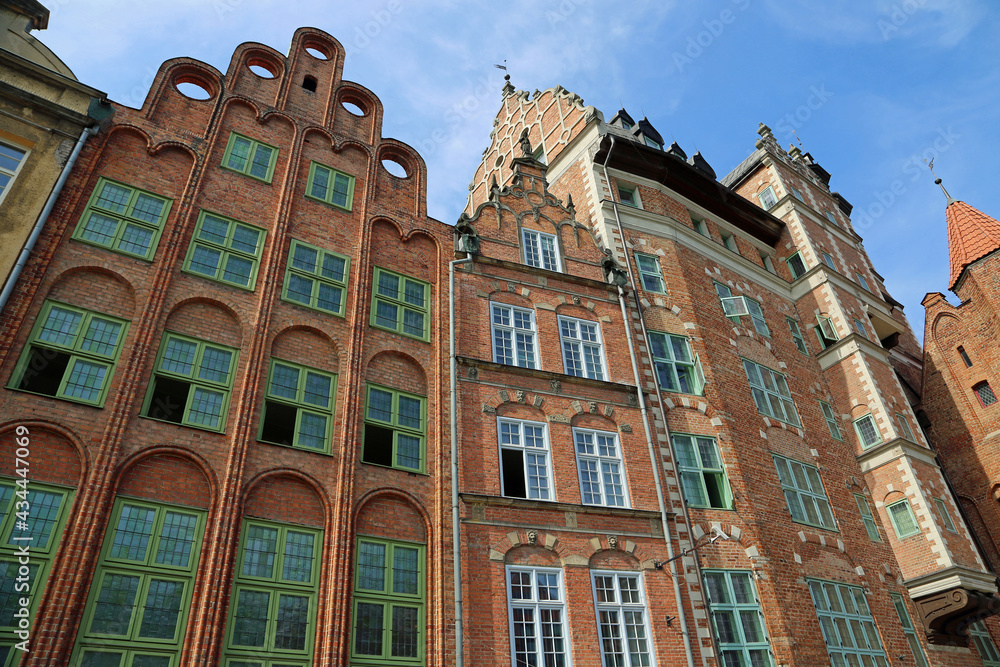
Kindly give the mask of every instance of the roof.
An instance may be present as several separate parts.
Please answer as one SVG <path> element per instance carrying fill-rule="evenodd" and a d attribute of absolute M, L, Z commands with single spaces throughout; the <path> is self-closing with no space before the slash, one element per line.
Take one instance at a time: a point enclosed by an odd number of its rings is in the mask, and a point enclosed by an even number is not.
<path fill-rule="evenodd" d="M 950 289 L 954 290 L 956 284 L 964 271 L 970 264 L 1000 248 L 1000 222 L 962 201 L 950 200 L 946 212 L 951 270 Z"/>
<path fill-rule="evenodd" d="M 722 178 L 720 182 L 727 187 L 734 188 L 750 173 L 763 158 L 765 154 L 764 149 L 757 149 L 728 174 Z"/>

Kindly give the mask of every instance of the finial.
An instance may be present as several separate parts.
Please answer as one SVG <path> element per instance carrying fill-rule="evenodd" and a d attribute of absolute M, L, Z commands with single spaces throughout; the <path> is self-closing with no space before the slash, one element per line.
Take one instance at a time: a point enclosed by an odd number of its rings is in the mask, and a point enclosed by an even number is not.
<path fill-rule="evenodd" d="M 506 72 L 504 77 L 505 83 L 502 89 L 502 91 L 505 97 L 513 94 L 515 90 L 513 86 L 510 82 L 510 75 L 506 63 L 506 59 L 504 59 L 504 65 L 496 64 L 493 66 Z"/>
<path fill-rule="evenodd" d="M 948 206 L 958 200 L 953 199 L 946 189 L 943 185 L 942 179 L 937 176 L 933 168 L 934 158 L 931 158 L 930 161 L 924 160 L 932 174 L 936 177 L 934 182 L 941 188 L 947 199 Z"/>

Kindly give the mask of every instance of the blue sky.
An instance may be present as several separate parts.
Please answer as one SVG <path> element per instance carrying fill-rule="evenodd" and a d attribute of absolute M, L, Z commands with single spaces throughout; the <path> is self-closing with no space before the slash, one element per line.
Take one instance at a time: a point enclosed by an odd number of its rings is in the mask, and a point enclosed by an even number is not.
<path fill-rule="evenodd" d="M 675 140 L 690 154 L 699 149 L 721 177 L 752 152 L 759 121 L 768 124 L 785 147 L 797 139 L 833 175 L 831 186 L 855 205 L 854 222 L 875 265 L 921 337 L 924 293 L 949 287 L 944 198 L 922 160 L 932 158 L 951 195 L 1000 218 L 1000 134 L 1000 8 L 991 0 L 750 0 L 617 2 L 574 0 L 320 2 L 309 0 L 174 0 L 168 4 L 125 0 L 43 0 L 51 10 L 50 29 L 36 35 L 57 52 L 81 80 L 106 92 L 117 102 L 138 107 L 160 63 L 175 56 L 193 57 L 226 71 L 234 47 L 245 41 L 263 42 L 285 53 L 295 28 L 314 25 L 338 38 L 348 50 L 344 76 L 373 90 L 385 105 L 384 133 L 419 149 L 429 168 L 428 211 L 449 224 L 458 218 L 499 105 L 503 73 L 492 66 L 506 60 L 516 87 L 531 91 L 562 84 L 611 117 L 622 104 L 635 119 L 645 115 L 668 141 Z"/>

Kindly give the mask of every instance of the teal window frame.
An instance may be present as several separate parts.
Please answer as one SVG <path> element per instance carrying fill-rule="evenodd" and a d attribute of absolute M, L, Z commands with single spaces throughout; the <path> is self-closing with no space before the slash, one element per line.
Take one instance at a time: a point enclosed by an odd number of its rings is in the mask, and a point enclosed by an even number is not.
<path fill-rule="evenodd" d="M 310 167 L 306 192 L 306 197 L 346 211 L 352 211 L 355 183 L 355 177 L 331 167 L 312 161 Z M 317 182 L 317 174 L 326 174 L 327 182 L 325 186 Z M 346 189 L 337 189 L 337 186 L 346 180 Z M 325 189 L 322 193 L 318 193 L 317 187 Z M 338 195 L 343 195 L 343 201 L 341 202 Z"/>
<path fill-rule="evenodd" d="M 864 338 L 870 340 L 867 329 L 864 324 L 860 319 L 853 318 L 854 327 L 858 334 Z"/>
<path fill-rule="evenodd" d="M 785 317 L 794 343 L 799 352 L 805 355 L 809 356 L 809 351 L 799 325 L 798 321 L 789 317 Z"/>
<path fill-rule="evenodd" d="M 838 341 L 840 338 L 831 318 L 827 316 L 817 315 L 817 324 L 813 326 L 822 350 L 826 349 Z"/>
<path fill-rule="evenodd" d="M 624 205 L 636 208 L 640 208 L 637 192 L 637 188 L 633 186 L 629 186 L 618 184 L 617 186 L 620 202 Z"/>
<path fill-rule="evenodd" d="M 645 667 L 652 664 L 655 651 L 650 630 L 643 573 L 635 571 L 605 570 L 591 570 L 591 581 L 603 664 L 625 667 Z"/>
<path fill-rule="evenodd" d="M 983 667 L 1000 667 L 1000 654 L 983 620 L 979 620 L 969 625 L 968 629 L 970 636 L 983 663 Z"/>
<path fill-rule="evenodd" d="M 753 398 L 759 413 L 789 424 L 799 427 L 801 423 L 784 375 L 750 360 L 742 358 L 744 369 L 747 375 Z"/>
<path fill-rule="evenodd" d="M 394 468 L 419 473 L 425 472 L 426 460 L 427 397 L 401 391 L 380 385 L 368 383 L 365 390 L 364 434 L 362 440 L 362 463 Z M 368 447 L 374 447 L 375 428 L 391 432 L 391 464 L 373 460 L 375 452 Z M 400 452 L 400 436 L 419 439 L 419 465 L 412 466 L 401 463 Z M 372 391 L 391 394 L 389 414 L 389 420 L 373 415 Z M 419 426 L 415 426 L 404 418 L 400 409 L 400 398 L 419 402 Z"/>
<path fill-rule="evenodd" d="M 806 579 L 832 664 L 838 665 L 874 663 L 876 667 L 890 667 L 862 588 L 825 580 Z M 849 661 L 847 656 L 853 656 L 855 660 Z"/>
<path fill-rule="evenodd" d="M 641 283 L 644 291 L 662 294 L 666 294 L 665 282 L 663 278 L 659 260 L 657 256 L 645 253 L 635 253 L 636 261 Z"/>
<path fill-rule="evenodd" d="M 933 497 L 932 499 L 943 525 L 948 532 L 957 533 L 957 528 L 945 502 L 941 497 Z"/>
<path fill-rule="evenodd" d="M 129 328 L 129 321 L 54 300 L 45 300 L 6 388 L 98 407 L 103 407 Z M 66 363 L 54 393 L 44 392 L 25 384 L 39 375 L 52 363 L 58 363 L 64 356 Z M 119 327 L 113 346 L 104 353 L 93 348 L 108 347 L 109 341 L 106 336 L 107 324 Z M 93 372 L 87 373 L 88 366 L 91 371 L 96 368 L 104 368 L 99 387 L 81 383 L 94 378 Z M 67 393 L 72 387 L 77 392 L 88 391 L 97 395 L 90 398 L 80 394 Z M 75 325 L 63 313 L 80 317 Z M 53 309 L 57 310 L 52 326 L 47 328 Z M 95 321 L 105 325 L 105 330 L 95 329 Z"/>
<path fill-rule="evenodd" d="M 151 378 L 141 413 L 143 417 L 189 427 L 224 433 L 229 402 L 239 358 L 239 349 L 165 330 L 154 364 Z M 149 413 L 154 410 L 159 411 L 162 407 L 157 401 L 156 394 L 160 378 L 175 382 L 185 382 L 189 385 L 179 421 Z M 213 393 L 221 395 L 221 400 L 217 425 L 211 426 L 191 419 L 190 414 L 196 393 L 199 389 L 205 394 Z M 171 340 L 176 340 L 197 346 L 189 362 L 190 371 L 186 374 L 163 368 L 164 357 Z M 204 366 L 206 350 L 231 354 L 226 370 L 227 381 L 206 379 L 202 375 L 206 370 L 213 373 L 216 369 Z"/>
<path fill-rule="evenodd" d="M 774 663 L 760 602 L 753 580 L 753 571 L 747 570 L 704 569 L 702 573 L 707 606 L 710 614 L 714 632 L 724 664 L 755 665 L 762 667 L 773 667 Z M 750 631 L 755 633 L 752 637 Z"/>
<path fill-rule="evenodd" d="M 917 667 L 929 667 L 929 666 L 917 636 L 916 630 L 911 620 L 902 595 L 895 593 L 890 593 L 890 597 L 893 603 L 907 640 L 910 646 Z"/>
<path fill-rule="evenodd" d="M 673 433 L 671 435 L 683 495 L 688 506 L 692 507 L 733 510 L 733 499 L 724 464 L 715 437 L 697 434 Z"/>
<path fill-rule="evenodd" d="M 793 281 L 799 278 L 807 272 L 804 260 L 800 252 L 795 252 L 785 260 L 793 279 Z"/>
<path fill-rule="evenodd" d="M 832 531 L 838 531 L 836 521 L 817 467 L 793 459 L 772 454 L 783 493 L 793 522 L 817 527 Z"/>
<path fill-rule="evenodd" d="M 831 405 L 824 401 L 820 400 L 819 402 L 823 415 L 828 427 L 831 437 L 838 441 L 843 441 L 843 436 L 836 418 L 835 414 Z"/>
<path fill-rule="evenodd" d="M 836 271 L 836 267 L 833 256 L 823 250 L 822 254 L 822 258 L 825 265 L 830 269 Z"/>
<path fill-rule="evenodd" d="M 886 510 L 895 531 L 897 538 L 901 540 L 910 537 L 921 534 L 921 530 L 919 524 L 913 511 L 912 505 L 907 497 L 885 505 Z"/>
<path fill-rule="evenodd" d="M 903 413 L 896 413 L 895 415 L 900 428 L 901 436 L 912 442 L 916 442 L 912 431 L 906 417 Z"/>
<path fill-rule="evenodd" d="M 318 592 L 322 559 L 323 531 L 315 528 L 244 517 L 241 531 L 239 555 L 234 576 L 225 636 L 224 657 L 227 665 L 274 665 L 303 667 L 313 664 L 317 620 Z M 306 620 L 301 649 L 280 645 L 278 634 L 281 627 L 287 631 L 293 621 L 281 618 L 282 602 L 289 599 L 306 600 Z M 260 644 L 238 644 L 239 631 L 254 632 L 254 628 L 246 626 L 246 616 L 241 614 L 244 602 L 253 609 L 253 601 L 243 597 L 244 593 L 260 597 L 267 595 L 266 609 L 255 609 L 259 615 L 262 610 L 267 615 L 250 620 L 264 621 L 263 636 Z M 297 564 L 307 557 L 311 562 L 307 579 L 286 576 L 289 555 Z M 290 541 L 290 534 L 298 537 L 309 536 L 312 542 L 312 553 L 307 555 L 301 542 Z M 270 566 L 271 573 L 267 577 L 256 569 Z"/>
<path fill-rule="evenodd" d="M 147 261 L 151 261 L 155 254 L 165 222 L 174 200 L 116 181 L 101 177 L 94 189 L 72 236 L 74 240 Z M 148 244 L 144 253 L 129 249 L 143 234 L 148 234 Z M 147 207 L 159 202 L 160 210 L 155 216 Z M 87 228 L 92 223 L 103 222 L 105 228 Z M 106 189 L 110 189 L 109 196 L 104 196 Z"/>
<path fill-rule="evenodd" d="M 695 395 L 704 395 L 705 379 L 699 355 L 691 355 L 690 340 L 686 337 L 660 332 L 648 331 L 650 352 L 659 385 L 665 391 Z"/>
<path fill-rule="evenodd" d="M 71 664 L 82 664 L 88 653 L 118 653 L 126 665 L 131 665 L 135 655 L 165 658 L 169 667 L 177 666 L 184 637 L 207 515 L 204 510 L 120 496 L 116 499 L 104 537 L 100 557 L 92 582 L 84 614 L 79 628 Z M 171 637 L 143 635 L 143 628 L 150 612 L 150 602 L 164 602 L 164 597 L 151 592 L 154 583 L 180 585 L 181 591 L 173 598 L 174 608 L 160 608 L 161 614 L 174 612 L 176 616 Z M 190 529 L 186 564 L 174 564 L 159 562 L 161 555 L 166 554 L 168 558 L 185 552 L 170 551 L 179 544 L 177 526 L 166 526 L 168 514 L 195 521 Z M 112 625 L 123 623 L 121 611 L 112 607 L 128 607 L 127 590 L 105 588 L 106 581 L 114 585 L 115 579 L 136 581 L 127 624 L 122 632 L 106 632 L 107 627 L 95 628 L 95 621 Z M 162 620 L 153 616 L 150 626 L 158 634 L 162 632 Z M 151 511 L 152 517 L 148 535 L 139 530 L 145 525 Z M 110 613 L 98 614 L 100 605 L 112 606 Z"/>
<path fill-rule="evenodd" d="M 426 615 L 426 544 L 359 535 L 355 544 L 350 655 L 353 663 L 358 664 L 370 662 L 374 664 L 401 665 L 421 664 L 425 661 L 427 636 Z M 415 655 L 393 655 L 394 646 L 392 637 L 395 611 L 416 610 L 415 635 Z M 380 653 L 364 652 L 370 639 L 360 637 L 365 631 L 374 632 L 375 626 L 361 627 L 361 618 L 359 611 L 362 606 L 381 608 L 382 628 L 382 637 L 378 640 L 381 648 Z M 416 551 L 416 572 L 397 567 L 397 550 Z M 366 587 L 368 583 L 375 583 L 369 576 L 375 575 L 380 568 L 381 576 L 380 588 Z M 377 558 L 378 546 L 384 550 L 380 565 Z M 415 583 L 414 593 L 407 590 L 414 579 Z M 360 641 L 366 641 L 365 647 L 359 652 Z M 374 548 L 367 551 L 364 545 Z"/>
<path fill-rule="evenodd" d="M 259 141 L 235 132 L 231 132 L 227 144 L 221 165 L 223 169 L 239 173 L 266 183 L 271 183 L 279 151 L 278 147 Z M 236 157 L 245 161 L 244 165 L 233 164 L 233 152 L 240 141 L 248 142 L 247 155 L 243 157 L 238 155 Z M 262 164 L 257 161 L 258 153 L 262 149 L 270 151 L 266 168 L 264 174 L 254 173 L 256 167 Z"/>
<path fill-rule="evenodd" d="M 867 291 L 871 292 L 871 290 L 865 277 L 861 273 L 857 272 L 855 274 L 858 284 Z"/>
<path fill-rule="evenodd" d="M 375 266 L 373 276 L 372 303 L 370 321 L 372 327 L 392 332 L 429 343 L 430 337 L 430 284 L 406 275 Z M 392 318 L 385 317 L 380 312 L 380 305 L 394 309 Z M 412 319 L 408 325 L 407 318 L 413 318 L 420 317 L 420 333 L 418 333 Z M 395 291 L 391 287 L 391 282 L 383 283 L 383 275 L 397 281 Z M 420 289 L 420 296 L 409 289 L 412 287 Z"/>
<path fill-rule="evenodd" d="M 876 522 L 869 503 L 867 499 L 863 494 L 855 493 L 854 496 L 865 528 L 868 536 L 871 541 L 880 543 L 883 542 L 878 526 Z"/>
<path fill-rule="evenodd" d="M 211 212 L 202 210 L 199 215 L 183 265 L 182 272 L 249 291 L 254 291 L 260 262 L 267 234 L 265 229 Z M 217 254 L 216 263 L 212 274 L 193 267 L 199 249 L 205 252 Z M 242 230 L 258 234 L 254 252 L 250 252 L 235 245 L 246 242 L 236 239 L 236 234 Z M 226 274 L 239 275 L 229 269 L 240 262 L 248 263 L 250 268 L 246 284 L 236 279 L 228 278 Z M 222 223 L 226 225 L 225 239 L 220 241 L 208 235 L 213 233 L 206 230 L 205 225 L 210 219 L 215 224 Z"/>
<path fill-rule="evenodd" d="M 751 318 L 754 329 L 760 336 L 771 337 L 762 308 L 759 302 L 746 296 L 733 296 L 731 287 L 713 280 L 714 288 L 719 298 L 724 314 L 735 322 L 742 323 L 741 317 L 745 315 Z"/>
<path fill-rule="evenodd" d="M 283 301 L 296 305 L 340 317 L 344 317 L 346 302 L 346 288 L 348 283 L 350 268 L 350 257 L 326 250 L 292 238 L 289 248 L 281 297 Z M 336 293 L 337 308 L 331 308 L 324 305 L 333 303 L 331 296 Z M 304 299 L 305 293 L 301 288 L 308 284 L 309 293 L 308 299 Z M 300 287 L 293 291 L 293 280 Z"/>
<path fill-rule="evenodd" d="M 321 453 L 330 453 L 337 389 L 338 375 L 310 367 L 272 357 L 270 361 L 258 433 L 258 441 Z M 318 448 L 305 443 L 311 434 L 302 430 L 309 425 L 303 423 L 311 419 L 314 423 L 319 417 L 324 420 L 322 443 Z M 292 439 L 278 442 L 276 438 L 271 438 L 273 420 L 285 424 L 293 409 L 295 414 L 292 420 Z M 281 384 L 277 381 L 276 370 L 279 366 L 295 373 L 295 387 Z M 329 390 L 323 395 L 310 390 L 310 381 L 316 379 L 329 381 Z M 317 402 L 325 398 L 325 405 Z"/>
<path fill-rule="evenodd" d="M 34 618 L 51 570 L 51 566 L 69 514 L 75 492 L 72 488 L 29 482 L 25 479 L 2 477 L 0 481 L 0 667 L 14 667 L 20 660 L 23 654 L 12 647 L 23 640 L 14 634 L 18 626 L 13 614 L 20 609 L 20 598 L 27 597 L 30 601 L 28 607 L 29 618 Z M 17 580 L 20 564 L 18 546 L 27 546 L 29 550 L 29 577 L 27 582 Z M 10 434 L 16 443 L 20 438 Z M 27 583 L 28 589 L 18 588 Z"/>
<path fill-rule="evenodd" d="M 868 413 L 854 420 L 853 423 L 854 430 L 863 449 L 869 449 L 882 443 L 884 439 L 881 432 L 876 423 L 872 414 Z"/>

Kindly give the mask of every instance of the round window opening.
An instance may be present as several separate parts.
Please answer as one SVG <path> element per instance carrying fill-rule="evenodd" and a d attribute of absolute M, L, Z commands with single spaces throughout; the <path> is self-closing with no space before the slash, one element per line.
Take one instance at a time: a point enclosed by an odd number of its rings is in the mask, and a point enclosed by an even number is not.
<path fill-rule="evenodd" d="M 407 171 L 404 165 L 393 159 L 382 159 L 382 167 L 391 175 L 398 178 L 406 178 L 408 175 Z"/>
<path fill-rule="evenodd" d="M 183 79 L 176 81 L 175 86 L 177 91 L 187 98 L 201 101 L 212 98 L 212 93 L 201 83 L 191 79 Z"/>
<path fill-rule="evenodd" d="M 308 54 L 314 58 L 320 60 L 329 60 L 330 56 L 328 52 L 324 48 L 317 45 L 308 45 L 305 49 Z"/>
<path fill-rule="evenodd" d="M 343 101 L 342 104 L 343 108 L 353 115 L 361 117 L 365 116 L 366 114 L 365 110 L 360 106 L 354 102 L 350 101 Z"/>
<path fill-rule="evenodd" d="M 496 168 L 500 168 L 503 164 L 504 160 L 504 158 L 502 155 L 496 158 L 495 165 Z"/>
<path fill-rule="evenodd" d="M 258 61 L 254 61 L 248 64 L 248 68 L 252 73 L 261 78 L 268 79 L 273 79 L 276 75 L 270 66 L 264 64 Z"/>

